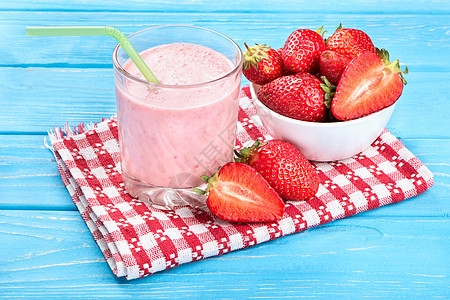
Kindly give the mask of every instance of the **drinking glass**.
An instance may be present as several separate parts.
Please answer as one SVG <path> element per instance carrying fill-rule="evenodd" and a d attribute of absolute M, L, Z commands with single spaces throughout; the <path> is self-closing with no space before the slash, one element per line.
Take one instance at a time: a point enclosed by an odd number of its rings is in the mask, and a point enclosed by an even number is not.
<path fill-rule="evenodd" d="M 121 168 L 126 191 L 132 196 L 161 209 L 170 209 L 176 206 L 189 205 L 196 207 L 205 207 L 205 197 L 195 193 L 192 188 L 202 186 L 201 175 L 212 176 L 221 165 L 232 160 L 234 147 L 238 112 L 243 55 L 238 45 L 228 37 L 215 31 L 195 26 L 175 25 L 169 25 L 149 28 L 136 32 L 128 37 L 129 41 L 139 53 L 151 48 L 174 44 L 179 45 L 191 44 L 202 47 L 207 53 L 211 49 L 222 54 L 231 65 L 228 71 L 220 77 L 204 82 L 169 84 L 148 82 L 129 70 L 131 62 L 128 56 L 119 43 L 114 49 L 113 58 L 120 150 L 121 148 Z M 221 67 L 221 61 L 213 61 L 211 68 Z M 157 67 L 149 60 L 148 65 L 151 70 Z M 165 68 L 168 63 L 157 65 Z M 190 68 L 180 64 L 179 68 Z"/>

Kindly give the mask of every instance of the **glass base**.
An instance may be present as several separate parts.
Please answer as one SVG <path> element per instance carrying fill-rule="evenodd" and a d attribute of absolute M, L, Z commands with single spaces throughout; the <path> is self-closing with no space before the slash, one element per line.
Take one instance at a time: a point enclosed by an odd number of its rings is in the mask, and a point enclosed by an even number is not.
<path fill-rule="evenodd" d="M 141 201 L 158 209 L 168 210 L 178 206 L 190 206 L 195 208 L 206 209 L 207 207 L 205 195 L 200 195 L 194 192 L 192 188 L 185 188 L 181 189 L 160 187 L 152 186 L 146 183 L 130 177 L 123 173 L 123 178 L 126 191 L 133 197 Z"/>

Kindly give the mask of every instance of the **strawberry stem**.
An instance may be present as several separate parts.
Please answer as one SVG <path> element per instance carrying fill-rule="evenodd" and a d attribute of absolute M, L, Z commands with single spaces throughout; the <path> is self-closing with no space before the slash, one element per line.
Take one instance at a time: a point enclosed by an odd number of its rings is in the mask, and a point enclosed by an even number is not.
<path fill-rule="evenodd" d="M 202 181 L 204 181 L 205 183 L 209 183 L 208 182 L 210 178 L 210 177 L 206 175 L 202 175 L 201 177 Z"/>
<path fill-rule="evenodd" d="M 316 32 L 320 35 L 321 35 L 322 38 L 324 38 L 324 34 L 328 31 L 327 30 L 323 30 L 323 27 L 325 26 L 321 26 L 321 27 L 315 30 L 315 32 Z"/>
<path fill-rule="evenodd" d="M 398 59 L 393 62 L 386 65 L 386 67 L 390 68 L 390 69 L 394 70 L 397 65 L 398 67 L 399 61 Z"/>
<path fill-rule="evenodd" d="M 331 103 L 336 91 L 336 86 L 331 84 L 325 76 L 321 76 L 320 79 L 325 83 L 320 84 L 320 86 L 325 93 L 325 97 L 324 95 L 325 100 L 324 104 L 329 110 L 331 107 Z"/>
<path fill-rule="evenodd" d="M 396 73 L 400 76 L 404 85 L 408 84 L 403 75 L 404 74 L 408 74 L 408 69 L 406 65 L 404 70 L 401 70 L 400 66 L 399 61 L 397 58 L 392 64 L 389 60 L 389 54 L 387 50 L 383 48 L 381 49 L 376 48 L 376 52 L 378 55 L 383 61 L 386 67 L 387 68 Z"/>
<path fill-rule="evenodd" d="M 342 23 L 340 23 L 338 27 L 336 29 L 333 34 L 342 29 Z M 324 38 L 324 42 L 327 43 L 327 42 L 331 36 L 327 38 Z"/>
<path fill-rule="evenodd" d="M 240 151 L 241 152 L 235 151 L 235 155 L 238 157 L 234 159 L 237 162 L 247 163 L 250 158 L 255 150 L 267 144 L 261 141 L 259 140 L 261 139 L 256 139 L 254 143 L 253 143 L 251 147 L 247 147 L 240 150 Z"/>
<path fill-rule="evenodd" d="M 194 187 L 193 190 L 194 192 L 200 195 L 205 195 L 206 193 L 207 192 L 198 188 Z"/>
<path fill-rule="evenodd" d="M 234 154 L 238 157 L 234 159 L 236 160 L 234 161 L 238 161 L 236 162 L 240 161 L 239 159 L 243 158 L 243 156 L 239 151 L 235 150 L 234 149 Z"/>
<path fill-rule="evenodd" d="M 203 190 L 196 187 L 192 188 L 192 190 L 196 193 L 200 195 L 204 195 L 208 193 L 213 187 L 216 182 L 217 182 L 218 178 L 218 173 L 221 168 L 220 166 L 214 175 L 210 177 L 211 176 L 203 175 L 199 177 L 207 184 L 206 190 Z"/>
<path fill-rule="evenodd" d="M 258 63 L 265 59 L 269 58 L 269 56 L 267 52 L 271 49 L 271 47 L 266 45 L 267 44 L 258 45 L 260 44 L 255 44 L 255 46 L 249 47 L 245 42 L 244 44 L 247 48 L 244 53 L 244 58 L 243 69 L 246 70 L 250 68 L 252 65 L 256 70 L 258 67 Z"/>

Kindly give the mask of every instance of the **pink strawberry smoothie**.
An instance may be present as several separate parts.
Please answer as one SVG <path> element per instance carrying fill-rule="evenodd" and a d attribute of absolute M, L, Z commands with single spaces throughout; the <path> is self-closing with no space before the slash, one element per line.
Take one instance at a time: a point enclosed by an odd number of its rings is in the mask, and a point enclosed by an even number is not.
<path fill-rule="evenodd" d="M 236 80 L 236 76 L 240 76 L 238 71 L 235 76 L 223 77 L 236 67 L 226 56 L 209 48 L 193 44 L 167 44 L 144 51 L 140 54 L 162 85 L 148 86 L 133 80 L 127 80 L 123 83 L 116 83 L 117 106 L 123 175 L 125 182 L 127 178 L 156 187 L 187 188 L 202 184 L 200 176 L 205 174 L 211 176 L 220 165 L 232 160 L 236 126 L 240 80 Z M 143 78 L 138 69 L 130 60 L 122 67 L 129 73 L 139 78 Z"/>

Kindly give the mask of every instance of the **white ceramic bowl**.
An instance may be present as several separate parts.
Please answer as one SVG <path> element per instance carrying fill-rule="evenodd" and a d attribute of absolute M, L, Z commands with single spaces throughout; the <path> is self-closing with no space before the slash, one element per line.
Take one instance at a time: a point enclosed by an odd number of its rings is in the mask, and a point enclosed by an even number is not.
<path fill-rule="evenodd" d="M 289 142 L 296 146 L 309 160 L 316 161 L 333 161 L 348 158 L 365 150 L 380 134 L 388 122 L 395 108 L 395 104 L 380 111 L 358 119 L 348 121 L 323 123 L 297 120 L 283 116 L 271 110 L 257 99 L 256 92 L 259 87 L 258 85 L 251 84 L 250 88 L 257 112 L 260 117 L 263 124 L 272 136 Z"/>

